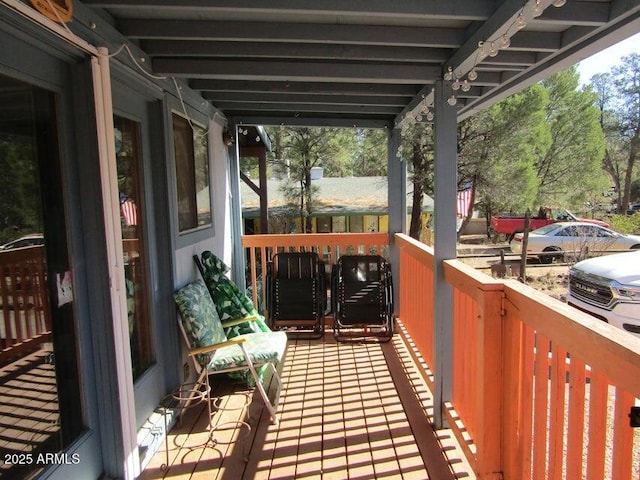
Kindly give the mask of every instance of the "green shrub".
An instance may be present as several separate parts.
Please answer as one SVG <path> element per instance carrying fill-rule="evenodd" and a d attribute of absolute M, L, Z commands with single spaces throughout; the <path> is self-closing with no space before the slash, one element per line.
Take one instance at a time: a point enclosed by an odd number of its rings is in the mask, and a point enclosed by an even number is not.
<path fill-rule="evenodd" d="M 632 215 L 613 215 L 606 220 L 610 223 L 612 229 L 619 232 L 627 234 L 640 234 L 640 214 L 637 213 Z"/>

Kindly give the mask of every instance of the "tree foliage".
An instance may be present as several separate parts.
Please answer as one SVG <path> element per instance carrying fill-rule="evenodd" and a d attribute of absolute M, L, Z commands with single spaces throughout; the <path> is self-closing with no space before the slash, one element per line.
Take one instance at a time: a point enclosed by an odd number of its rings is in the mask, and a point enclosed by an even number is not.
<path fill-rule="evenodd" d="M 370 169 L 374 169 L 372 159 L 375 136 L 366 131 L 354 129 L 289 127 L 270 127 L 266 129 L 272 143 L 272 153 L 270 157 L 272 172 L 279 176 L 287 179 L 282 192 L 295 207 L 304 232 L 310 231 L 310 221 L 314 208 L 315 197 L 317 190 L 312 184 L 311 173 L 313 167 L 322 167 L 324 176 L 337 177 L 353 175 L 358 161 L 364 159 Z"/>
<path fill-rule="evenodd" d="M 604 136 L 600 126 L 598 109 L 594 106 L 597 96 L 590 88 L 579 90 L 579 75 L 575 66 L 549 77 L 542 83 L 549 95 L 549 102 L 546 108 L 546 121 L 549 127 L 551 142 L 546 152 L 537 159 L 536 167 L 539 184 L 537 203 L 569 206 L 582 205 L 592 192 L 597 190 L 601 191 L 606 185 L 603 181 L 601 162 L 604 152 Z"/>
<path fill-rule="evenodd" d="M 598 96 L 597 104 L 600 111 L 600 122 L 605 135 L 606 143 L 606 148 L 603 160 L 603 168 L 610 176 L 618 193 L 617 204 L 618 213 L 624 213 L 630 203 L 633 183 L 638 176 L 634 169 L 636 165 L 640 151 L 640 54 L 634 53 L 622 58 L 622 63 L 614 68 L 610 74 L 602 74 L 594 76 L 591 80 L 591 84 Z"/>
<path fill-rule="evenodd" d="M 402 139 L 402 154 L 408 161 L 409 176 L 412 184 L 412 190 L 411 213 L 409 229 L 409 234 L 412 238 L 419 239 L 424 226 L 423 224 L 422 209 L 424 194 L 433 195 L 435 186 L 434 169 L 434 152 L 433 129 L 431 124 L 417 123 L 403 130 Z"/>
<path fill-rule="evenodd" d="M 458 124 L 458 189 L 462 190 L 468 183 L 474 186 L 475 207 L 483 209 L 488 216 L 501 211 L 523 212 L 527 209 L 534 211 L 545 204 L 575 207 L 592 198 L 594 190 L 603 191 L 605 187 L 600 165 L 604 150 L 604 144 L 598 109 L 593 105 L 598 97 L 592 89 L 580 90 L 578 72 L 572 67 L 522 91 Z M 409 162 L 414 189 L 413 210 L 423 194 L 434 195 L 433 133 L 430 126 L 418 124 L 405 131 L 403 138 L 403 155 Z M 421 228 L 418 216 L 412 216 L 410 234 L 415 237 Z"/>
<path fill-rule="evenodd" d="M 537 159 L 547 151 L 550 143 L 549 127 L 545 121 L 545 109 L 548 104 L 548 93 L 541 85 L 535 85 L 460 123 L 458 136 L 459 168 L 459 187 L 472 181 L 478 198 L 487 212 L 508 211 L 519 211 L 532 207 L 537 195 L 539 186 L 535 168 Z"/>
<path fill-rule="evenodd" d="M 0 243 L 4 243 L 26 233 L 30 233 L 42 231 L 42 224 L 38 170 L 35 146 L 31 137 L 27 136 L 7 134 L 0 137 L 0 169 L 3 173 L 0 177 L 0 228 Z"/>

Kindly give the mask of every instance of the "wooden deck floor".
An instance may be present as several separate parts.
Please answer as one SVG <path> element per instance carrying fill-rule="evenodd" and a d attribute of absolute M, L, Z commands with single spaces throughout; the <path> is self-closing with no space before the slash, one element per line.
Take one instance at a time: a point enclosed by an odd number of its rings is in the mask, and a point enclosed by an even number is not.
<path fill-rule="evenodd" d="M 198 407 L 185 412 L 182 422 L 171 431 L 169 437 L 168 468 L 162 468 L 167 462 L 167 453 L 164 448 L 154 456 L 140 478 L 147 479 L 301 479 L 427 479 L 475 478 L 447 430 L 434 432 L 429 422 L 432 399 L 399 334 L 387 344 L 336 343 L 330 335 L 318 340 L 291 340 L 282 374 L 284 384 L 279 406 L 280 425 L 272 425 L 259 397 L 255 398 L 250 408 L 251 430 L 231 427 L 215 434 L 220 443 L 208 441 L 206 408 Z M 241 419 L 245 412 L 240 410 L 214 412 L 212 422 L 220 424 Z M 219 405 L 228 407 L 241 404 L 248 392 L 236 391 L 222 394 Z"/>
<path fill-rule="evenodd" d="M 28 453 L 34 456 L 42 452 L 57 452 L 61 449 L 59 434 L 59 411 L 55 372 L 55 368 L 49 358 L 52 353 L 49 349 L 42 349 L 0 368 L 0 429 L 0 452 L 4 461 L 0 461 L 0 478 L 24 478 L 42 470 L 31 465 L 9 464 L 4 460 L 6 455 Z"/>

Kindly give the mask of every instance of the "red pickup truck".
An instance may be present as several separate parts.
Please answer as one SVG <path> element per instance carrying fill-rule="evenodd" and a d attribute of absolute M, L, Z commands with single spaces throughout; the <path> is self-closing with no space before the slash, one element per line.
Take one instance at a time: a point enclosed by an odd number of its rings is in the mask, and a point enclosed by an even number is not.
<path fill-rule="evenodd" d="M 608 228 L 609 224 L 599 220 L 584 218 L 579 218 L 569 211 L 564 209 L 541 208 L 536 216 L 531 216 L 529 230 L 531 231 L 551 223 L 566 221 L 580 221 L 592 223 Z M 491 238 L 495 238 L 499 234 L 506 235 L 509 241 L 516 233 L 524 231 L 525 219 L 524 215 L 502 213 L 491 217 L 488 233 Z"/>

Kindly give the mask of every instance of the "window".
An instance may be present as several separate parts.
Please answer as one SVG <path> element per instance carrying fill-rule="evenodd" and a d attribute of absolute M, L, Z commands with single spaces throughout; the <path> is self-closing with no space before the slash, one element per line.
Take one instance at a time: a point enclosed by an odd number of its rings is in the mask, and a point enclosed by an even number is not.
<path fill-rule="evenodd" d="M 84 431 L 79 368 L 83 368 L 78 359 L 73 281 L 67 238 L 66 218 L 63 210 L 64 195 L 57 120 L 60 115 L 55 94 L 0 74 L 0 89 L 3 93 L 3 115 L 0 132 L 0 243 L 6 246 L 0 250 L 0 387 L 2 394 L 0 409 L 3 461 L 0 465 L 0 479 L 35 478 L 42 472 L 45 463 L 36 461 L 37 454 L 59 456 Z M 17 459 L 10 463 L 6 458 Z"/>
<path fill-rule="evenodd" d="M 173 119 L 174 147 L 175 153 L 179 232 L 183 232 L 212 224 L 211 211 L 208 148 L 208 139 L 207 132 L 202 128 L 191 124 L 184 118 L 174 114 Z"/>
<path fill-rule="evenodd" d="M 346 217 L 344 216 L 334 216 L 336 217 L 332 217 L 332 232 L 346 232 Z"/>
<path fill-rule="evenodd" d="M 144 223 L 145 211 L 142 204 L 143 197 L 140 140 L 140 125 L 133 121 L 116 115 L 114 121 L 119 194 L 120 198 L 120 214 L 122 230 L 123 260 L 125 275 L 125 286 L 133 375 L 134 382 L 156 361 L 152 338 L 152 323 L 148 304 L 149 288 L 147 257 Z"/>
<path fill-rule="evenodd" d="M 331 233 L 331 223 L 332 225 L 331 217 L 318 217 L 317 220 L 317 232 L 320 233 Z"/>

